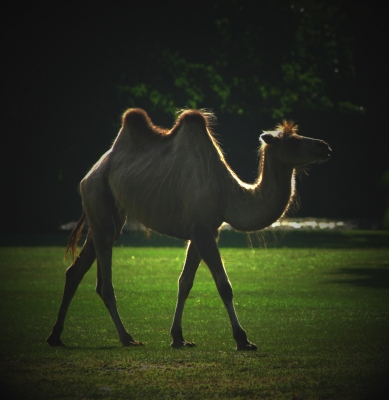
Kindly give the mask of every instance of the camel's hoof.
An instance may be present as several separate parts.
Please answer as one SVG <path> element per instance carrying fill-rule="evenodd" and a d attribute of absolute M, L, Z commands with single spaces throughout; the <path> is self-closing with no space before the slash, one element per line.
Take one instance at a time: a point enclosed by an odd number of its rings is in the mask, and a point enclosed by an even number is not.
<path fill-rule="evenodd" d="M 65 347 L 65 344 L 61 341 L 59 337 L 53 337 L 51 334 L 47 339 L 46 341 L 50 346 L 55 347 L 61 347 L 59 346 Z"/>
<path fill-rule="evenodd" d="M 171 344 L 171 347 L 174 348 L 192 347 L 194 347 L 197 345 L 193 342 L 188 342 L 184 340 L 176 342 L 173 341 Z"/>
<path fill-rule="evenodd" d="M 257 350 L 257 346 L 255 344 L 248 342 L 249 343 L 242 344 L 238 344 L 236 350 L 239 351 L 255 351 Z"/>

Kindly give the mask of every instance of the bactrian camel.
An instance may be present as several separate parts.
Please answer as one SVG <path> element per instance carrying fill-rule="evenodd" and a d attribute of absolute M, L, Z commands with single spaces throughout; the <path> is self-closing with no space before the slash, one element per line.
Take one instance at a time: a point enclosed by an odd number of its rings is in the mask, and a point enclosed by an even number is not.
<path fill-rule="evenodd" d="M 183 338 L 181 323 L 185 302 L 191 289 L 198 266 L 202 259 L 210 270 L 221 298 L 228 312 L 238 350 L 256 350 L 256 345 L 250 342 L 239 322 L 234 308 L 232 288 L 221 259 L 217 244 L 220 227 L 224 221 L 236 230 L 249 232 L 262 230 L 282 217 L 293 200 L 295 189 L 295 168 L 311 163 L 328 160 L 331 149 L 324 141 L 297 135 L 297 125 L 285 121 L 273 131 L 260 134 L 259 175 L 253 185 L 242 182 L 228 165 L 211 131 L 211 114 L 203 111 L 187 110 L 182 112 L 171 130 L 163 129 L 154 125 L 144 110 L 131 108 L 123 114 L 121 128 L 112 146 L 92 168 L 80 183 L 83 211 L 81 218 L 71 234 L 67 250 L 73 255 L 73 264 L 67 269 L 64 292 L 57 319 L 47 342 L 52 346 L 62 346 L 61 335 L 67 310 L 81 280 L 97 257 L 97 279 L 96 290 L 108 309 L 118 332 L 120 341 L 124 346 L 141 345 L 126 330 L 118 314 L 112 279 L 112 249 L 127 219 L 138 221 L 148 228 L 173 237 L 189 241 L 182 273 L 179 278 L 177 303 L 171 329 L 172 347 L 195 346 Z M 89 226 L 85 242 L 79 255 L 74 259 L 77 244 L 86 220 Z"/>

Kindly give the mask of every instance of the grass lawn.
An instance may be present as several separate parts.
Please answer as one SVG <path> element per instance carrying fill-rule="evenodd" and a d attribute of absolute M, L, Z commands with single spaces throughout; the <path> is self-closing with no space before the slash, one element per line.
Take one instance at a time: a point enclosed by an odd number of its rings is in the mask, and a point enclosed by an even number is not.
<path fill-rule="evenodd" d="M 62 294 L 65 268 L 69 265 L 63 260 L 64 246 L 42 246 L 38 243 L 21 247 L 11 240 L 0 246 L 0 288 L 2 297 L 0 312 L 0 393 L 14 399 L 106 399 L 181 398 L 290 399 L 386 399 L 389 392 L 389 232 L 340 232 L 331 233 L 312 232 L 279 238 L 275 246 L 270 239 L 267 248 L 247 248 L 247 238 L 224 232 L 221 241 L 221 252 L 234 290 L 236 310 L 250 340 L 258 345 L 257 352 L 236 352 L 227 314 L 218 295 L 210 273 L 204 264 L 200 266 L 184 313 L 183 326 L 185 339 L 196 343 L 197 347 L 177 350 L 170 348 L 170 328 L 176 300 L 177 282 L 185 256 L 184 244 L 153 246 L 153 241 L 128 248 L 125 237 L 114 250 L 113 277 L 119 311 L 128 330 L 135 339 L 146 343 L 142 348 L 122 348 L 108 312 L 94 290 L 96 269 L 94 265 L 84 279 L 70 307 L 62 338 L 67 348 L 50 348 L 45 341 L 55 320 Z"/>

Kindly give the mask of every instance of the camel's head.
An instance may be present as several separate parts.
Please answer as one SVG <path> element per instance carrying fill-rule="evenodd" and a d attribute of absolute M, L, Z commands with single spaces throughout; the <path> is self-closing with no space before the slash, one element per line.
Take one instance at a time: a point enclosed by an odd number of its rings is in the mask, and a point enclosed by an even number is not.
<path fill-rule="evenodd" d="M 327 143 L 321 140 L 301 136 L 297 134 L 297 126 L 292 122 L 284 121 L 282 125 L 278 125 L 275 131 L 263 133 L 260 137 L 262 143 L 273 152 L 282 164 L 295 168 L 301 166 L 311 163 L 325 161 L 330 158 L 331 148 Z"/>

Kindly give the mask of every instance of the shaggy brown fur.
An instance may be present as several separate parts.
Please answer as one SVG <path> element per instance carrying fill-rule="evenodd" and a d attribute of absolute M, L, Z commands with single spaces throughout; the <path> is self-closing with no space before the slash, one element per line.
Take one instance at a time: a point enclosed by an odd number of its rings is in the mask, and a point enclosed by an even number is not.
<path fill-rule="evenodd" d="M 203 193 L 218 199 L 215 203 L 221 204 L 232 183 L 231 176 L 232 172 L 228 166 L 210 128 L 209 116 L 199 111 L 191 110 L 183 111 L 170 131 L 156 129 L 149 121 L 148 117 L 137 110 L 131 110 L 126 113 L 123 127 L 107 156 L 107 169 L 116 171 L 114 175 L 108 177 L 109 184 L 116 200 L 124 207 L 130 219 L 135 219 L 154 230 L 184 239 L 190 239 L 189 230 L 195 214 L 203 207 L 199 203 L 203 201 Z M 214 207 L 210 219 L 220 218 L 220 212 Z M 130 151 L 135 151 L 140 156 L 128 158 Z M 193 185 L 200 186 L 202 191 L 193 191 Z M 211 178 L 216 175 L 218 179 Z M 140 130 L 141 125 L 145 130 Z"/>
<path fill-rule="evenodd" d="M 294 123 L 285 121 L 273 131 L 262 133 L 258 179 L 252 184 L 243 183 L 229 167 L 211 130 L 212 114 L 204 111 L 188 110 L 182 111 L 172 129 L 168 130 L 154 125 L 144 110 L 131 108 L 123 114 L 121 129 L 110 150 L 103 155 L 81 182 L 80 189 L 84 212 L 71 235 L 67 250 L 74 256 L 76 248 L 84 223 L 88 221 L 89 229 L 86 240 L 80 255 L 67 270 L 64 293 L 57 320 L 47 341 L 52 346 L 64 345 L 60 338 L 69 304 L 83 276 L 97 257 L 97 279 L 96 290 L 109 310 L 123 345 L 139 345 L 124 328 L 118 313 L 112 283 L 112 245 L 118 237 L 127 218 L 139 221 L 148 228 L 174 237 L 189 240 L 186 259 L 180 279 L 176 309 L 171 330 L 173 347 L 193 346 L 193 343 L 185 341 L 182 334 L 181 322 L 185 301 L 192 286 L 197 267 L 202 259 L 208 265 L 229 315 L 238 350 L 255 350 L 256 346 L 249 341 L 237 318 L 233 304 L 233 293 L 217 247 L 218 228 L 226 221 L 235 229 L 248 232 L 260 230 L 278 220 L 289 207 L 294 195 L 294 182 L 295 168 L 328 158 L 330 149 L 325 142 L 300 136 Z"/>
<path fill-rule="evenodd" d="M 74 257 L 77 252 L 77 245 L 81 237 L 83 228 L 84 228 L 86 216 L 85 211 L 83 211 L 80 219 L 75 226 L 72 231 L 69 239 L 64 258 L 66 261 L 66 257 L 69 252 L 71 252 L 70 253 L 74 262 Z"/>

